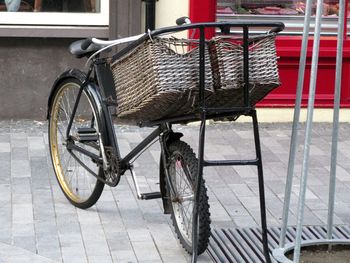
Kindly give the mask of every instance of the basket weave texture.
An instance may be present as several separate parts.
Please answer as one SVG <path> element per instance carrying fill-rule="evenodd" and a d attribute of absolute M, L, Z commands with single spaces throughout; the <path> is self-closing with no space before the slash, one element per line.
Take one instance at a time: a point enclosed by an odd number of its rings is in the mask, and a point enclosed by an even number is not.
<path fill-rule="evenodd" d="M 167 39 L 160 38 L 151 40 L 145 42 L 126 56 L 118 60 L 111 65 L 116 88 L 117 98 L 117 114 L 119 118 L 127 118 L 135 120 L 153 120 L 179 113 L 181 108 L 183 108 L 181 113 L 184 114 L 190 108 L 182 106 L 188 104 L 192 104 L 191 99 L 195 93 L 198 93 L 199 73 L 198 75 L 199 61 L 199 54 L 198 43 L 190 42 L 173 38 Z M 209 53 L 207 48 L 206 53 L 206 79 L 205 88 L 207 93 L 213 92 Z M 195 47 L 187 52 L 189 46 Z"/>
<path fill-rule="evenodd" d="M 217 37 L 209 42 L 212 69 L 213 75 L 215 94 L 207 100 L 207 105 L 211 107 L 239 107 L 244 105 L 243 93 L 244 83 L 243 56 L 243 46 L 239 41 L 234 42 L 224 37 Z M 252 106 L 264 98 L 267 94 L 280 85 L 277 63 L 275 40 L 275 35 L 264 35 L 251 38 L 249 44 L 249 98 L 249 106 Z"/>
<path fill-rule="evenodd" d="M 117 117 L 134 121 L 147 121 L 193 113 L 198 107 L 199 75 L 199 54 L 198 41 L 170 38 L 157 38 L 145 42 L 123 57 L 111 64 L 117 95 Z M 236 107 L 243 106 L 243 49 L 240 41 L 233 41 L 223 37 L 216 37 L 206 43 L 205 56 L 205 91 L 206 105 L 212 107 Z M 277 66 L 277 61 L 274 35 L 265 35 L 250 40 L 249 51 L 249 87 L 250 105 L 254 105 L 263 98 L 272 90 L 280 85 Z"/>

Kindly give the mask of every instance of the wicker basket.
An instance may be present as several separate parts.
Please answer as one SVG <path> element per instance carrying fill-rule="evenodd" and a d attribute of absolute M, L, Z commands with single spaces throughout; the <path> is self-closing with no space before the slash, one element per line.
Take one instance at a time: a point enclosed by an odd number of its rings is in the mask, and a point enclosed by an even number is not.
<path fill-rule="evenodd" d="M 236 107 L 243 106 L 244 102 L 243 95 L 244 80 L 243 71 L 243 45 L 239 42 L 235 42 L 223 37 L 217 37 L 210 41 L 209 45 L 213 75 L 215 94 L 207 100 L 207 105 L 213 107 Z M 254 105 L 274 89 L 278 87 L 280 83 L 277 65 L 277 60 L 275 42 L 275 35 L 264 35 L 255 37 L 250 39 L 249 52 L 249 92 L 250 106 Z"/>
<path fill-rule="evenodd" d="M 198 42 L 172 38 L 159 38 L 147 41 L 123 57 L 111 64 L 117 95 L 117 117 L 131 121 L 148 121 L 160 119 L 166 117 L 173 117 L 195 112 L 198 107 L 199 75 L 199 53 Z M 206 43 L 205 58 L 205 91 L 206 105 L 212 107 L 238 107 L 243 106 L 243 48 L 240 40 L 235 42 L 223 37 L 216 37 Z M 249 74 L 250 82 L 249 91 L 250 105 L 254 105 L 263 98 L 272 90 L 280 85 L 277 66 L 277 61 L 274 34 L 250 39 L 249 52 Z"/>
<path fill-rule="evenodd" d="M 199 88 L 199 76 L 198 72 L 199 64 L 199 54 L 198 41 L 196 42 L 172 38 L 159 38 L 147 41 L 127 55 L 114 62 L 111 66 L 116 87 L 117 99 L 117 114 L 118 118 L 126 118 L 132 120 L 140 121 L 155 120 L 167 116 L 184 114 L 191 110 L 191 105 L 193 105 Z M 206 76 L 205 89 L 207 94 L 211 94 L 213 91 L 210 61 L 208 50 L 206 50 Z"/>

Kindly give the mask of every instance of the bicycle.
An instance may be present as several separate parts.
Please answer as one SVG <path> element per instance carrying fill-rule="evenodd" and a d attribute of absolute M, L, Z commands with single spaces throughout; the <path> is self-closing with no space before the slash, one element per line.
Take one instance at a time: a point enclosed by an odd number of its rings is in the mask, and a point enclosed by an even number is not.
<path fill-rule="evenodd" d="M 210 217 L 207 190 L 203 176 L 203 167 L 208 166 L 235 165 L 254 165 L 258 166 L 262 226 L 266 261 L 270 262 L 267 245 L 265 207 L 260 146 L 257 122 L 254 106 L 255 102 L 250 102 L 249 73 L 248 49 L 252 40 L 249 36 L 249 27 L 271 27 L 270 33 L 276 33 L 284 29 L 283 23 L 263 23 L 217 22 L 211 23 L 185 24 L 156 30 L 137 36 L 120 40 L 104 41 L 96 39 L 87 39 L 74 42 L 70 47 L 70 52 L 78 58 L 88 57 L 89 70 L 85 73 L 77 69 L 71 69 L 61 74 L 55 82 L 48 100 L 49 139 L 50 153 L 56 177 L 65 196 L 76 207 L 86 209 L 95 204 L 101 195 L 105 184 L 115 187 L 126 171 L 130 170 L 138 198 L 144 200 L 158 198 L 162 198 L 164 213 L 170 214 L 178 237 L 185 250 L 192 254 L 192 260 L 196 261 L 197 256 L 204 252 L 208 245 L 210 234 Z M 114 129 L 114 123 L 118 124 L 118 116 L 113 120 L 112 111 L 117 105 L 118 99 L 116 94 L 115 79 L 111 64 L 126 55 L 133 52 L 144 43 L 157 40 L 163 35 L 184 30 L 199 30 L 199 40 L 189 45 L 188 50 L 196 50 L 198 56 L 195 99 L 191 100 L 191 105 L 195 104 L 196 108 L 191 108 L 191 112 L 181 111 L 181 107 L 176 109 L 178 114 L 139 122 L 140 127 L 157 127 L 149 135 L 124 157 L 120 155 L 117 138 Z M 206 28 L 218 28 L 223 35 L 230 35 L 230 28 L 243 28 L 243 84 L 244 88 L 240 89 L 240 100 L 244 104 L 236 106 L 216 107 L 215 99 L 211 107 L 206 106 L 207 99 L 206 88 L 206 46 L 208 42 L 205 38 Z M 247 115 L 253 118 L 254 130 L 257 158 L 253 160 L 204 161 L 205 125 L 207 119 L 230 117 L 235 119 L 241 115 Z M 160 164 L 160 192 L 140 193 L 131 161 L 141 153 L 158 137 L 161 149 Z M 183 134 L 172 130 L 172 124 L 184 123 L 201 120 L 200 129 L 198 159 L 189 144 L 181 140 Z M 112 56 L 102 57 L 103 51 L 108 51 L 116 44 L 132 42 Z M 192 92 L 184 94 L 189 98 L 194 98 Z"/>

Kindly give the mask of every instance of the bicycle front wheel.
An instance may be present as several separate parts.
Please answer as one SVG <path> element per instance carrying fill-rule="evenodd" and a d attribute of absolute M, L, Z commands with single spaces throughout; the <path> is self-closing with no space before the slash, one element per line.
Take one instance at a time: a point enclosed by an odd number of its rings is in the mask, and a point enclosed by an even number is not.
<path fill-rule="evenodd" d="M 99 198 L 104 188 L 104 183 L 100 181 L 89 172 L 86 168 L 103 178 L 103 170 L 97 162 L 93 158 L 74 150 L 68 150 L 67 146 L 68 142 L 98 156 L 101 156 L 99 141 L 98 139 L 100 128 L 97 120 L 98 116 L 94 108 L 91 100 L 83 90 L 82 92 L 68 137 L 66 133 L 75 103 L 77 101 L 81 83 L 78 79 L 70 78 L 61 82 L 54 95 L 52 101 L 49 119 L 49 140 L 50 152 L 53 166 L 56 177 L 61 189 L 68 200 L 77 207 L 84 209 L 88 208 L 95 204 Z M 90 136 L 85 136 L 85 138 L 81 139 L 87 131 Z"/>
<path fill-rule="evenodd" d="M 167 191 L 170 198 L 170 203 L 171 217 L 175 230 L 180 242 L 187 252 L 192 253 L 192 226 L 193 208 L 195 196 L 194 185 L 195 179 L 198 174 L 198 160 L 190 146 L 184 142 L 180 141 L 175 141 L 169 145 L 169 152 L 170 154 L 168 168 L 169 179 L 167 180 Z M 210 222 L 211 224 L 209 209 L 207 190 L 203 179 L 199 187 L 199 192 L 200 196 L 198 206 L 198 240 L 197 251 L 198 255 L 204 252 L 208 245 L 210 234 Z"/>

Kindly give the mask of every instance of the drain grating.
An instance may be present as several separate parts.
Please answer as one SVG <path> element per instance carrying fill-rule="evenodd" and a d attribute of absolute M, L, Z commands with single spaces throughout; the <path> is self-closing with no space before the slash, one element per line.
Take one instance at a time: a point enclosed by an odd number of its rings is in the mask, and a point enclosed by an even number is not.
<path fill-rule="evenodd" d="M 215 262 L 244 263 L 242 262 L 252 263 L 265 262 L 263 252 L 261 236 L 261 229 L 251 228 L 243 228 L 241 229 L 216 229 L 212 230 L 211 240 L 208 249 L 209 254 Z M 309 226 L 307 227 L 303 227 L 302 238 L 303 241 L 327 239 L 326 227 L 322 226 Z M 278 247 L 280 234 L 280 228 L 277 227 L 268 228 L 269 252 Z M 346 226 L 336 226 L 333 231 L 333 239 L 339 239 L 350 240 L 350 227 Z M 289 227 L 287 231 L 286 242 L 290 243 L 294 241 L 296 234 L 296 227 Z"/>

